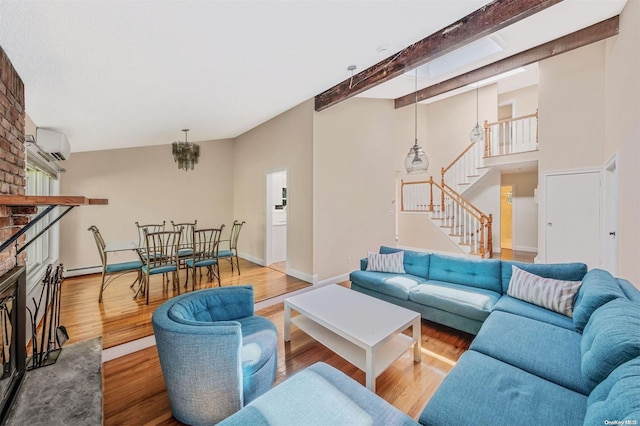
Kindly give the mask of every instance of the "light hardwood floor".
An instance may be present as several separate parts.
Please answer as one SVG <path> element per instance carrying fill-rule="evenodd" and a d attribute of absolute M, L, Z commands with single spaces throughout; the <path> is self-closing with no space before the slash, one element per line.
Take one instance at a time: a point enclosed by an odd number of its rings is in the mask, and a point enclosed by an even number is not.
<path fill-rule="evenodd" d="M 463 352 L 468 349 L 473 336 L 422 320 L 422 361 L 414 364 L 412 351 L 408 351 L 376 379 L 377 394 L 404 412 L 417 419 L 423 407 Z M 104 393 L 105 425 L 181 425 L 172 417 L 155 346 L 127 356 L 104 363 Z M 363 385 L 365 378 L 364 373 L 294 327 L 292 331 L 291 342 L 285 343 L 283 339 L 284 305 L 280 303 L 257 312 L 273 321 L 278 329 L 278 365 L 275 384 L 279 383 L 302 369 L 321 360 L 339 369 Z"/>
<path fill-rule="evenodd" d="M 103 335 L 103 346 L 107 348 L 152 334 L 150 320 L 152 311 L 175 292 L 163 290 L 159 280 L 152 282 L 151 303 L 147 307 L 142 300 L 133 300 L 129 285 L 135 276 L 130 275 L 116 281 L 105 291 L 103 304 L 97 304 L 100 276 L 66 278 L 63 284 L 61 323 L 66 326 L 71 336 L 70 343 Z M 107 362 L 103 364 L 105 425 L 180 425 L 172 416 L 155 346 Z M 404 412 L 417 419 L 423 407 L 473 339 L 472 335 L 422 320 L 422 347 L 423 355 L 421 363 L 415 365 L 410 350 L 377 378 L 377 394 Z M 364 373 L 294 327 L 292 331 L 292 342 L 283 342 L 283 303 L 278 303 L 257 313 L 272 320 L 278 328 L 278 366 L 275 385 L 315 362 L 322 361 L 334 366 L 364 385 Z M 227 263 L 222 264 L 222 285 L 254 284 L 256 302 L 309 286 L 306 283 L 269 268 L 261 267 L 241 259 L 242 276 L 232 275 Z M 533 260 L 504 252 L 500 257 L 528 261 Z M 196 288 L 207 288 L 217 284 L 207 283 L 206 279 Z"/>
<path fill-rule="evenodd" d="M 114 280 L 104 291 L 103 303 L 97 303 L 100 284 L 100 275 L 80 276 L 65 279 L 62 286 L 61 322 L 68 330 L 70 337 L 69 344 L 99 336 L 103 336 L 103 348 L 108 348 L 148 336 L 152 335 L 151 315 L 158 306 L 169 298 L 177 294 L 170 285 L 164 289 L 160 275 L 151 277 L 150 303 L 146 306 L 144 298 L 133 299 L 134 290 L 129 287 L 135 278 L 135 274 L 128 274 Z M 241 275 L 236 272 L 232 275 L 229 262 L 221 262 L 221 286 L 244 284 L 254 284 L 254 297 L 257 302 L 310 286 L 308 283 L 268 268 L 240 259 Z M 196 284 L 196 289 L 213 287 L 218 285 L 217 281 L 209 282 L 205 276 Z M 181 283 L 185 282 L 185 271 L 181 270 L 180 275 Z M 187 289 L 191 292 L 191 278 Z"/>
<path fill-rule="evenodd" d="M 118 289 L 112 288 L 106 290 L 103 306 L 98 307 L 96 302 L 99 280 L 67 279 L 64 284 L 62 319 L 74 340 L 82 340 L 102 334 L 108 345 L 129 340 L 134 337 L 150 334 L 150 314 L 167 296 L 158 288 L 152 292 L 152 303 L 147 308 L 143 302 L 132 302 L 127 281 L 118 284 Z M 103 363 L 105 425 L 180 425 L 172 416 L 155 346 Z M 468 348 L 474 336 L 422 320 L 422 361 L 417 364 L 413 362 L 412 352 L 408 351 L 378 378 L 376 384 L 377 394 L 404 412 L 417 419 L 423 407 L 462 353 Z M 273 321 L 278 329 L 278 364 L 275 385 L 315 362 L 323 361 L 339 369 L 363 385 L 365 378 L 364 373 L 294 327 L 291 342 L 285 344 L 283 337 L 284 312 L 282 302 L 257 312 Z M 256 293 L 268 292 L 258 288 L 278 288 L 294 279 L 269 268 L 264 268 L 247 263 L 242 263 L 243 273 L 239 280 L 236 275 L 230 282 L 226 281 L 223 268 L 223 285 L 250 283 L 257 284 Z M 78 301 L 75 292 L 87 292 L 93 297 L 82 304 Z M 288 283 L 289 291 L 299 288 L 300 283 Z"/>

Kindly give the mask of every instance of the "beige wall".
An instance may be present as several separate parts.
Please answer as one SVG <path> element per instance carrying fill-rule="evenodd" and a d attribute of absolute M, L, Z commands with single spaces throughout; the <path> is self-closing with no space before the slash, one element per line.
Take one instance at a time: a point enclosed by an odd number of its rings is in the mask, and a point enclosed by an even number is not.
<path fill-rule="evenodd" d="M 67 269 L 85 268 L 99 265 L 100 261 L 92 234 L 86 230 L 91 225 L 97 225 L 106 240 L 138 240 L 135 221 L 150 223 L 165 220 L 169 226 L 171 220 L 183 222 L 197 220 L 199 226 L 218 226 L 224 223 L 229 227 L 233 221 L 232 155 L 233 145 L 232 140 L 202 141 L 200 162 L 193 171 L 179 170 L 172 157 L 170 145 L 76 153 L 60 164 L 68 171 L 62 175 L 60 193 L 67 195 L 82 195 L 95 198 L 109 198 L 108 206 L 91 206 L 74 208 L 60 223 L 60 258 Z M 132 253 L 125 253 L 110 256 L 110 261 L 124 261 L 133 258 Z M 222 235 L 228 235 L 228 227 Z"/>
<path fill-rule="evenodd" d="M 239 250 L 246 258 L 262 264 L 265 259 L 266 207 L 266 172 L 284 168 L 288 169 L 288 231 L 287 250 L 288 272 L 306 280 L 313 280 L 313 244 L 312 240 L 313 220 L 312 208 L 313 204 L 312 184 L 313 170 L 312 156 L 313 136 L 313 100 L 309 100 L 234 139 L 234 145 L 232 169 L 234 194 L 233 199 L 233 209 L 234 217 L 247 222 L 243 228 Z"/>
<path fill-rule="evenodd" d="M 512 204 L 513 224 L 514 229 L 513 238 L 513 249 L 525 251 L 537 252 L 538 236 L 538 216 L 537 205 L 534 197 L 534 193 L 538 183 L 538 176 L 537 172 L 527 172 L 529 173 L 507 174 L 501 175 L 501 185 L 509 185 L 513 186 Z"/>
<path fill-rule="evenodd" d="M 604 117 L 605 131 L 603 161 L 608 161 L 616 152 L 618 157 L 619 201 L 617 208 L 618 220 L 618 275 L 627 278 L 640 288 L 640 262 L 638 262 L 638 247 L 640 243 L 640 191 L 638 187 L 640 180 L 640 109 L 640 51 L 638 43 L 640 39 L 640 1 L 628 1 L 621 15 L 619 35 L 607 41 L 605 53 L 605 113 Z"/>
<path fill-rule="evenodd" d="M 605 74 L 604 42 L 598 42 L 544 61 L 539 64 L 539 169 L 541 179 L 544 172 L 581 168 L 599 167 L 603 165 L 603 145 L 605 138 L 604 128 L 605 94 L 604 78 Z"/>
<path fill-rule="evenodd" d="M 395 245 L 395 219 L 396 173 L 403 170 L 404 157 L 414 142 L 414 107 L 394 109 L 393 100 L 354 98 L 315 114 L 314 171 L 314 268 L 320 280 L 341 275 L 359 267 L 359 259 L 366 256 L 368 251 L 377 251 L 380 245 Z M 418 136 L 420 144 L 424 147 L 424 107 L 421 106 Z"/>
<path fill-rule="evenodd" d="M 498 98 L 498 104 L 501 105 L 507 103 L 513 103 L 513 118 L 536 113 L 538 106 L 538 85 L 533 85 L 516 90 L 500 94 Z"/>

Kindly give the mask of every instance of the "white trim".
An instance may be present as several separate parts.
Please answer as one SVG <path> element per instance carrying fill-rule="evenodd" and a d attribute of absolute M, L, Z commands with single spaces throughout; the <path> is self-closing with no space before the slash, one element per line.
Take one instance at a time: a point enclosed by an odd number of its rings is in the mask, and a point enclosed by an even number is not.
<path fill-rule="evenodd" d="M 619 224 L 618 219 L 619 191 L 619 177 L 618 173 L 619 167 L 618 154 L 616 151 L 605 164 L 602 170 L 602 184 L 601 207 L 602 214 L 601 221 L 602 248 L 601 259 L 601 267 L 616 276 L 618 272 L 618 268 L 619 246 L 617 233 Z M 611 236 L 608 234 L 613 231 L 617 234 L 613 237 L 612 250 L 609 244 Z"/>
<path fill-rule="evenodd" d="M 265 264 L 265 260 L 248 254 L 240 252 L 238 252 L 238 257 L 242 258 L 249 261 L 253 263 L 255 263 L 261 266 L 266 266 Z"/>
<path fill-rule="evenodd" d="M 537 253 L 538 249 L 536 247 L 520 246 L 516 246 L 512 249 L 515 251 L 522 251 L 526 252 Z"/>
<path fill-rule="evenodd" d="M 301 280 L 315 285 L 315 284 L 317 280 L 317 275 L 312 275 L 299 271 L 292 269 L 287 266 L 286 271 L 286 275 L 288 275 L 297 278 Z"/>
<path fill-rule="evenodd" d="M 314 284 L 315 287 L 321 287 L 332 284 L 336 284 L 344 281 L 348 281 L 350 273 L 345 273 L 336 276 L 324 279 L 315 283 Z M 317 276 L 316 274 L 316 278 L 317 280 Z"/>
<path fill-rule="evenodd" d="M 456 256 L 470 258 L 476 258 L 478 257 L 462 252 L 458 253 L 454 252 L 450 252 L 434 250 L 430 250 L 422 248 L 417 248 L 406 246 L 399 245 L 396 248 L 404 250 L 408 250 L 425 253 L 434 254 L 438 254 Z"/>
<path fill-rule="evenodd" d="M 263 266 L 267 266 L 272 264 L 271 250 L 272 238 L 273 209 L 272 190 L 272 184 L 271 175 L 277 173 L 285 172 L 287 183 L 287 208 L 285 209 L 287 220 L 286 238 L 287 258 L 288 263 L 289 233 L 289 213 L 290 198 L 289 183 L 289 166 L 283 166 L 278 168 L 270 169 L 265 171 L 265 243 L 264 248 L 265 258 L 263 261 Z"/>
<path fill-rule="evenodd" d="M 102 350 L 102 362 L 104 363 L 133 353 L 156 345 L 155 336 L 153 335 L 148 336 L 106 349 Z"/>
<path fill-rule="evenodd" d="M 89 267 L 84 267 L 68 269 L 65 270 L 65 277 L 71 277 L 80 276 L 84 275 L 97 274 L 102 272 L 102 266 L 91 266 Z"/>

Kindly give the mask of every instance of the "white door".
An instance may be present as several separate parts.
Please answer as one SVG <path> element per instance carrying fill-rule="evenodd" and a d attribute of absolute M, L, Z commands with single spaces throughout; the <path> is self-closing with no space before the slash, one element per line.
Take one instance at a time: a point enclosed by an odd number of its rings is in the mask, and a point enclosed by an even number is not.
<path fill-rule="evenodd" d="M 600 207 L 600 171 L 589 172 L 554 174 L 545 175 L 544 225 L 545 233 L 545 251 L 547 263 L 570 262 L 582 262 L 587 264 L 590 269 L 600 265 L 601 244 Z"/>
<path fill-rule="evenodd" d="M 607 165 L 604 172 L 604 205 L 603 209 L 604 221 L 604 234 L 603 255 L 602 268 L 608 270 L 613 276 L 617 274 L 618 245 L 617 242 L 617 221 L 618 191 L 617 168 L 617 158 L 614 157 Z"/>

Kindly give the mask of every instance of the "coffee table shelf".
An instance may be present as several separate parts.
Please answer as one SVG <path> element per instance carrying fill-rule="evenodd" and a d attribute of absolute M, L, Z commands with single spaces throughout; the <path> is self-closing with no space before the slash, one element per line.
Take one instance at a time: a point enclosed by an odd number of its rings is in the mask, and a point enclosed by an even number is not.
<path fill-rule="evenodd" d="M 401 307 L 338 285 L 330 285 L 325 287 L 285 299 L 284 306 L 284 342 L 290 341 L 292 324 L 346 360 L 365 372 L 366 387 L 375 392 L 375 379 L 405 352 L 413 346 L 414 362 L 421 362 L 421 319 L 419 313 Z M 412 336 L 403 333 L 407 329 L 412 329 Z M 292 317 L 291 310 L 297 311 L 298 315 Z"/>
<path fill-rule="evenodd" d="M 367 372 L 366 359 L 366 350 L 335 333 L 318 324 L 306 317 L 300 315 L 295 317 L 291 318 L 291 322 L 311 337 L 336 353 L 346 360 L 362 370 Z M 373 374 L 376 378 L 383 372 L 396 360 L 412 346 L 414 339 L 404 334 L 399 334 L 394 336 L 375 350 Z"/>

